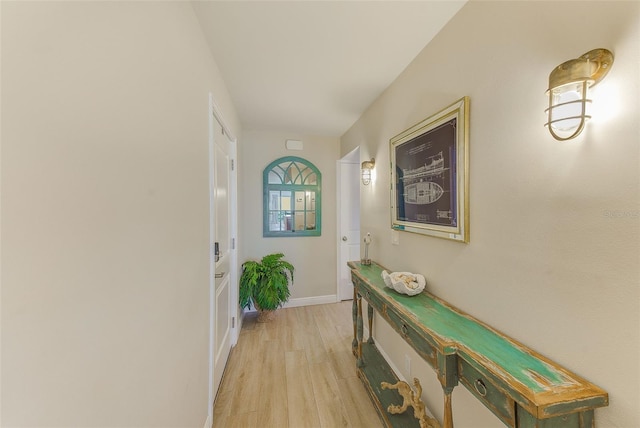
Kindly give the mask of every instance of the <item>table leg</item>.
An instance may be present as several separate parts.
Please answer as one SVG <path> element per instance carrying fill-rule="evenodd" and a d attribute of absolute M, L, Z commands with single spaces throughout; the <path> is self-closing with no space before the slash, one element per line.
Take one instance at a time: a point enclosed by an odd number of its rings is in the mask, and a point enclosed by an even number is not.
<path fill-rule="evenodd" d="M 453 388 L 443 388 L 444 392 L 444 415 L 443 428 L 453 428 L 453 423 L 452 406 L 451 397 Z"/>
<path fill-rule="evenodd" d="M 364 365 L 362 354 L 363 328 L 363 324 L 362 301 L 362 297 L 359 295 L 357 295 L 357 306 L 358 310 L 357 315 L 357 344 L 358 342 L 357 367 L 362 368 Z"/>
<path fill-rule="evenodd" d="M 368 323 L 369 335 L 367 343 L 369 344 L 373 344 L 374 342 L 372 335 L 372 331 L 373 313 L 373 309 L 372 305 L 368 303 Z"/>
<path fill-rule="evenodd" d="M 352 353 L 357 357 L 357 349 L 358 345 L 357 336 L 357 290 L 354 284 L 353 291 L 352 316 L 353 324 L 353 334 L 352 349 Z"/>

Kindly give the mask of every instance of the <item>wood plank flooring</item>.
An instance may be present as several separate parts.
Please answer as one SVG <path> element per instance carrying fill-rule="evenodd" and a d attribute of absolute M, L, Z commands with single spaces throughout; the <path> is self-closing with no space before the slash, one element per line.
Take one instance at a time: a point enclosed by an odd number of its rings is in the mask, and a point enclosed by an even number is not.
<path fill-rule="evenodd" d="M 323 428 L 356 427 L 376 428 L 382 426 L 374 407 L 356 373 L 355 358 L 351 352 L 351 343 L 353 336 L 353 324 L 351 316 L 351 302 L 282 309 L 278 311 L 274 320 L 269 323 L 257 323 L 255 314 L 247 314 L 237 343 L 231 353 L 214 407 L 213 428 L 292 428 L 319 427 Z"/>

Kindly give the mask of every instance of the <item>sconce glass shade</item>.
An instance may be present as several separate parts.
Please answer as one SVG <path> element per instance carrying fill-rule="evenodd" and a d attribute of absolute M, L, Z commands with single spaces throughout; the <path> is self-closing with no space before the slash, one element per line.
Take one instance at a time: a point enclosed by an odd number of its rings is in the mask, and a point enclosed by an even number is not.
<path fill-rule="evenodd" d="M 362 162 L 361 166 L 362 182 L 365 185 L 369 185 L 371 182 L 371 175 L 372 171 L 375 166 L 375 160 L 373 157 L 370 161 L 366 161 Z"/>
<path fill-rule="evenodd" d="M 589 113 L 591 102 L 588 95 L 589 84 L 587 80 L 577 83 L 571 83 L 551 90 L 549 95 L 550 99 L 550 104 L 547 110 L 548 116 L 548 124 L 552 135 L 559 140 L 563 140 L 572 138 L 581 132 L 587 120 L 591 118 Z"/>
<path fill-rule="evenodd" d="M 605 49 L 595 49 L 576 59 L 567 61 L 555 68 L 550 74 L 548 94 L 549 98 L 549 107 L 545 110 L 548 118 L 546 125 L 554 138 L 560 141 L 564 141 L 576 137 L 583 129 L 587 120 L 591 118 L 590 113 L 591 100 L 589 98 L 589 89 L 601 80 L 608 72 L 613 61 L 613 54 Z"/>

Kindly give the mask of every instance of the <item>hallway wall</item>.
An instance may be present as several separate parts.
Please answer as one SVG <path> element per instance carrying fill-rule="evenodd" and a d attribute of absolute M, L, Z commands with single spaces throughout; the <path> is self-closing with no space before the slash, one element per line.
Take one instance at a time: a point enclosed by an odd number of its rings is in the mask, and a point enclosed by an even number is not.
<path fill-rule="evenodd" d="M 282 252 L 295 267 L 294 285 L 291 289 L 291 304 L 300 298 L 299 303 L 306 303 L 335 301 L 336 289 L 336 259 L 337 255 L 336 226 L 336 162 L 338 158 L 339 138 L 294 135 L 283 132 L 267 132 L 244 130 L 243 135 L 243 144 L 239 152 L 239 171 L 241 171 L 241 180 L 239 192 L 240 204 L 240 221 L 242 225 L 240 263 L 250 259 L 257 260 L 269 253 Z M 285 156 L 297 156 L 307 159 L 319 169 L 322 175 L 322 223 L 321 236 L 294 237 L 263 237 L 262 223 L 263 185 L 262 175 L 265 167 L 274 160 Z M 301 151 L 287 150 L 284 142 L 288 139 L 302 140 L 305 148 Z"/>
<path fill-rule="evenodd" d="M 640 3 L 634 2 L 503 2 L 470 1 L 341 139 L 341 156 L 360 145 L 362 161 L 375 156 L 377 181 L 362 190 L 361 233 L 372 232 L 373 242 L 370 250 L 373 259 L 395 271 L 411 271 L 425 274 L 428 290 L 609 391 L 611 406 L 596 411 L 597 427 L 633 427 L 640 421 L 640 366 L 640 210 L 639 125 L 640 99 Z M 389 139 L 466 95 L 470 97 L 470 242 L 465 244 L 401 231 L 397 247 L 391 243 L 389 200 Z M 564 143 L 553 139 L 544 126 L 548 75 L 558 64 L 600 47 L 612 50 L 616 60 L 607 78 L 594 88 L 594 118 L 580 137 Z M 412 358 L 412 372 L 403 375 L 420 379 L 425 387 L 424 396 L 430 408 L 442 419 L 442 391 L 432 371 L 382 320 L 376 318 L 376 338 L 399 368 L 404 369 L 405 354 Z M 455 427 L 502 427 L 502 423 L 474 400 L 464 387 L 457 387 L 453 397 Z"/>
<path fill-rule="evenodd" d="M 209 52 L 189 2 L 2 2 L 2 320 L 1 426 L 164 427 L 203 427 L 207 418 L 209 351 L 209 278 L 208 95 L 211 90 L 231 128 L 239 132 L 239 122 L 219 72 Z"/>

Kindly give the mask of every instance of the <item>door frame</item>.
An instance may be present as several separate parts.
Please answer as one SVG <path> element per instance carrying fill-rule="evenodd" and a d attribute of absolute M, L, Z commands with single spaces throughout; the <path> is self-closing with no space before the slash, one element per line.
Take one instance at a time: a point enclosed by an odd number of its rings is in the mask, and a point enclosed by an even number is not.
<path fill-rule="evenodd" d="M 342 192 L 346 187 L 349 180 L 353 178 L 343 176 L 341 169 L 341 164 L 345 163 L 354 164 L 360 164 L 360 148 L 359 146 L 341 158 L 336 162 L 337 180 L 336 202 L 337 234 L 337 256 L 336 301 L 341 301 L 341 276 L 342 250 L 341 241 L 343 229 L 341 212 L 345 207 L 342 206 Z M 358 187 L 359 189 L 359 181 L 357 182 Z"/>
<path fill-rule="evenodd" d="M 216 269 L 213 242 L 215 242 L 215 221 L 214 192 L 213 185 L 215 161 L 214 154 L 214 119 L 219 123 L 230 142 L 230 151 L 229 155 L 233 166 L 230 170 L 229 185 L 230 196 L 229 200 L 230 208 L 230 236 L 232 244 L 229 250 L 230 260 L 229 284 L 230 290 L 230 305 L 229 312 L 232 318 L 230 333 L 230 343 L 232 348 L 237 343 L 239 327 L 239 306 L 233 302 L 238 302 L 238 248 L 237 229 L 238 225 L 237 192 L 237 140 L 224 119 L 221 110 L 216 103 L 211 92 L 208 94 L 208 120 L 209 172 L 208 176 L 209 182 L 209 283 L 209 370 L 208 383 L 209 391 L 206 427 L 210 427 L 213 422 L 213 405 L 217 391 L 214 391 L 215 329 L 215 295 L 216 291 L 215 282 Z"/>

